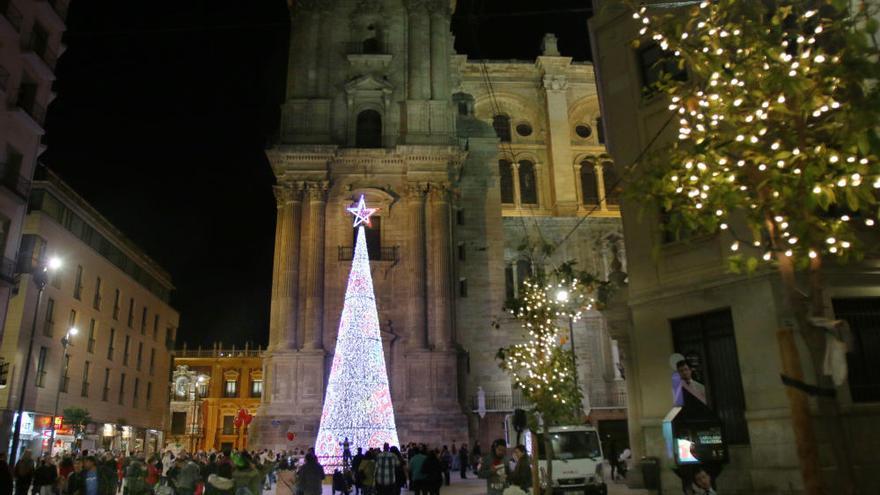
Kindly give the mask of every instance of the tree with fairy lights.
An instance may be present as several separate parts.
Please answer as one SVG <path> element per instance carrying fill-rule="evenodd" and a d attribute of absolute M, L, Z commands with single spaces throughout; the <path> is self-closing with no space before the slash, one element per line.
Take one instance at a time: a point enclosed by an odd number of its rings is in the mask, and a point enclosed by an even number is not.
<path fill-rule="evenodd" d="M 344 441 L 356 447 L 381 448 L 384 443 L 399 445 L 372 282 L 364 226 L 370 227 L 370 217 L 377 209 L 367 208 L 362 195 L 357 204 L 347 210 L 355 216 L 354 227 L 358 229 L 354 254 L 343 306 L 335 350 L 327 387 L 316 445 L 316 453 L 326 466 L 341 464 Z"/>
<path fill-rule="evenodd" d="M 540 272 L 535 276 L 524 281 L 517 297 L 507 302 L 510 314 L 521 324 L 524 331 L 524 341 L 498 350 L 497 357 L 500 367 L 510 375 L 514 386 L 522 391 L 524 399 L 533 405 L 535 414 L 529 416 L 530 430 L 537 431 L 540 416 L 546 460 L 546 475 L 533 480 L 537 491 L 542 477 L 547 494 L 552 493 L 552 466 L 553 454 L 548 427 L 553 424 L 578 423 L 583 422 L 582 393 L 577 380 L 577 370 L 573 344 L 568 350 L 563 346 L 571 337 L 558 326 L 563 323 L 572 324 L 581 318 L 582 312 L 593 308 L 597 304 L 593 294 L 598 294 L 601 284 L 588 274 L 575 272 L 571 261 L 563 264 L 548 276 Z M 533 464 L 537 466 L 537 456 L 533 454 Z"/>
<path fill-rule="evenodd" d="M 631 5 L 640 28 L 638 43 L 655 43 L 669 55 L 661 64 L 688 73 L 686 78 L 668 72 L 653 89 L 666 94 L 673 120 L 678 123 L 678 138 L 634 170 L 626 189 L 633 198 L 650 199 L 666 213 L 666 227 L 673 236 L 723 232 L 731 237 L 729 269 L 740 274 L 769 269 L 777 270 L 784 288 L 784 312 L 793 316 L 808 348 L 815 369 L 820 371 L 826 336 L 810 317 L 824 317 L 821 271 L 823 262 L 841 263 L 862 258 L 868 248 L 865 240 L 877 223 L 880 168 L 877 157 L 880 143 L 875 127 L 880 120 L 880 63 L 876 38 L 877 23 L 863 3 L 840 0 L 775 0 L 765 1 L 713 0 L 674 10 L 648 5 Z M 821 479 L 807 396 L 801 390 L 787 387 L 807 494 L 820 493 Z M 779 332 L 784 374 L 803 384 L 790 328 Z M 834 447 L 842 481 L 852 484 L 844 445 Z M 820 398 L 820 411 L 836 418 L 836 400 Z M 807 297 L 798 289 L 797 271 L 806 271 Z M 827 377 L 817 376 L 820 385 L 829 386 Z M 841 433 L 839 421 L 830 436 Z"/>

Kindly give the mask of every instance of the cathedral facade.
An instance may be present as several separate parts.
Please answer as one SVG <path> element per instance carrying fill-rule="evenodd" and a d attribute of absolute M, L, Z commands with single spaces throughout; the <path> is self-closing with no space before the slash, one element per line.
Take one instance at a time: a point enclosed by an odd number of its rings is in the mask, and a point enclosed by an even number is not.
<path fill-rule="evenodd" d="M 251 432 L 252 447 L 291 448 L 287 432 L 296 433 L 295 447 L 313 444 L 317 432 L 353 250 L 354 234 L 346 208 L 362 194 L 370 205 L 380 209 L 366 235 L 399 438 L 404 442 L 459 443 L 497 429 L 500 417 L 514 406 L 514 392 L 493 356 L 520 334 L 501 308 L 532 268 L 522 252 L 523 241 L 537 237 L 560 246 L 553 259 L 578 259 L 579 266 L 605 278 L 624 270 L 615 178 L 601 142 L 601 125 L 592 67 L 559 55 L 553 36 L 545 38 L 544 55 L 531 62 L 472 62 L 454 53 L 449 21 L 455 5 L 448 0 L 299 0 L 291 6 L 291 32 L 286 100 L 282 108 L 280 142 L 267 152 L 277 179 L 277 221 L 269 345 L 264 362 L 265 392 Z M 622 389 L 613 345 L 601 316 L 594 314 L 579 325 L 585 394 L 601 389 L 604 398 Z M 477 395 L 498 399 L 488 408 L 475 406 Z"/>

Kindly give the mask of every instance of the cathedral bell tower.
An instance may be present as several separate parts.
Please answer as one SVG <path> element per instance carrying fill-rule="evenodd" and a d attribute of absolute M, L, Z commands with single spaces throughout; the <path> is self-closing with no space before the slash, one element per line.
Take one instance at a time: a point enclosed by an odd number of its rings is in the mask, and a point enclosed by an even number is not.
<path fill-rule="evenodd" d="M 265 361 L 264 399 L 251 428 L 252 447 L 284 449 L 314 446 L 353 252 L 354 233 L 345 209 L 361 195 L 381 210 L 366 235 L 393 401 L 400 439 L 435 443 L 467 438 L 467 423 L 459 401 L 453 301 L 451 187 L 466 156 L 455 137 L 455 116 L 450 87 L 450 67 L 453 54 L 449 20 L 455 5 L 448 0 L 297 0 L 290 5 L 291 29 L 286 100 L 282 108 L 280 143 L 267 152 L 276 177 L 277 218 L 269 344 Z"/>

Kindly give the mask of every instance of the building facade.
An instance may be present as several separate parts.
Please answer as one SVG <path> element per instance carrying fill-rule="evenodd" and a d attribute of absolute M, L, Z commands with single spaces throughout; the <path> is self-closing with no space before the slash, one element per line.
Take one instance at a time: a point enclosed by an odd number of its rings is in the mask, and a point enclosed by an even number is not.
<path fill-rule="evenodd" d="M 559 54 L 552 36 L 545 43 L 544 55 L 531 62 L 475 63 L 453 53 L 450 20 L 454 2 L 435 0 L 338 0 L 293 3 L 287 97 L 283 106 L 279 143 L 267 152 L 278 182 L 276 193 L 278 209 L 270 339 L 264 362 L 266 389 L 251 437 L 253 446 L 283 448 L 282 432 L 292 431 L 307 444 L 316 437 L 353 248 L 353 231 L 345 208 L 361 195 L 380 210 L 366 235 L 398 430 L 401 441 L 458 442 L 499 431 L 503 415 L 512 411 L 516 397 L 494 358 L 498 348 L 516 339 L 521 331 L 505 316 L 503 305 L 532 267 L 520 248 L 524 240 L 562 243 L 549 262 L 578 258 L 580 266 L 604 276 L 622 268 L 623 251 L 613 178 L 596 124 L 599 114 L 591 67 Z M 595 313 L 578 327 L 585 363 L 596 363 L 597 371 L 583 367 L 584 382 L 594 388 L 597 401 L 621 396 L 613 358 L 617 354 L 601 316 Z M 495 398 L 495 409 L 482 417 L 474 411 L 478 392 Z M 622 398 L 610 409 L 622 412 Z M 593 352 L 606 357 L 592 361 Z"/>
<path fill-rule="evenodd" d="M 170 388 L 170 401 L 167 447 L 172 450 L 201 451 L 225 451 L 247 448 L 250 424 L 243 421 L 236 421 L 242 411 L 252 416 L 256 416 L 263 394 L 263 350 L 258 348 L 226 349 L 217 346 L 212 349 L 183 349 L 175 352 Z M 284 442 L 288 442 L 285 431 L 281 433 Z"/>
<path fill-rule="evenodd" d="M 624 199 L 621 204 L 628 257 L 628 315 L 611 332 L 625 346 L 629 407 L 629 431 L 634 460 L 646 456 L 661 458 L 662 493 L 679 493 L 680 482 L 672 472 L 661 430 L 661 421 L 672 407 L 670 355 L 678 352 L 697 365 L 697 377 L 706 387 L 709 403 L 722 418 L 730 448 L 730 462 L 718 479 L 719 493 L 766 494 L 804 492 L 786 389 L 778 377 L 782 368 L 776 331 L 786 325 L 778 273 L 765 271 L 749 277 L 735 276 L 726 271 L 726 249 L 734 240 L 728 235 L 701 237 L 685 242 L 668 240 L 661 232 L 662 218 L 659 211 L 645 211 L 636 199 Z M 834 465 L 832 441 L 840 441 L 851 454 L 850 463 L 861 494 L 880 491 L 876 475 L 877 457 L 869 454 L 880 441 L 880 376 L 872 358 L 880 353 L 877 323 L 880 319 L 880 280 L 877 276 L 877 258 L 869 257 L 863 264 L 844 267 L 826 265 L 824 299 L 827 314 L 849 321 L 856 344 L 848 355 L 850 381 L 835 391 L 844 429 L 843 438 L 832 439 L 828 422 L 816 414 L 815 422 L 826 493 L 838 493 L 841 473 Z M 616 164 L 632 164 L 656 138 L 657 144 L 675 138 L 674 126 L 663 127 L 670 118 L 665 98 L 642 89 L 656 74 L 656 45 L 644 44 L 637 50 L 630 44 L 639 34 L 631 13 L 615 1 L 593 0 L 595 15 L 589 24 L 609 151 Z M 814 384 L 816 375 L 802 341 L 797 343 L 807 381 Z"/>
<path fill-rule="evenodd" d="M 7 387 L 0 389 L 2 416 L 0 444 L 7 447 L 21 393 L 22 374 L 29 373 L 25 399 L 21 447 L 39 452 L 48 448 L 48 426 L 58 397 L 58 415 L 68 406 L 87 409 L 92 419 L 81 442 L 82 448 L 112 448 L 130 451 L 155 451 L 161 447 L 168 397 L 167 383 L 179 315 L 168 303 L 173 286 L 168 274 L 56 176 L 50 174 L 34 183 L 24 227 L 21 258 L 23 267 L 34 267 L 51 255 L 61 258 L 63 265 L 47 282 L 38 306 L 38 294 L 32 274 L 22 274 L 17 294 L 10 301 L 0 354 L 10 364 Z M 69 449 L 72 437 L 56 435 L 56 448 Z M 34 339 L 30 370 L 24 369 L 32 328 Z M 70 335 L 66 354 L 61 338 Z"/>
<path fill-rule="evenodd" d="M 45 150 L 41 143 L 47 106 L 55 96 L 52 90 L 56 60 L 63 49 L 62 41 L 68 0 L 39 1 L 33 0 L 17 0 L 0 3 L 0 119 L 0 328 L 3 328 L 6 309 L 15 287 L 18 272 L 16 263 L 29 194 L 38 156 Z"/>

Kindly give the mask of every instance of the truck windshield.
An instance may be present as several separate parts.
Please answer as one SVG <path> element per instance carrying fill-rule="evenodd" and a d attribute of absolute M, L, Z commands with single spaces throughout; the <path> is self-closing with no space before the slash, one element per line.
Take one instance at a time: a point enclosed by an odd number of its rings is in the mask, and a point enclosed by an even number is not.
<path fill-rule="evenodd" d="M 583 458 L 591 458 L 593 459 L 601 457 L 598 436 L 595 431 L 573 431 L 569 432 L 556 432 L 550 434 L 552 447 L 555 459 L 565 460 Z M 545 447 L 543 435 L 539 434 L 537 436 L 539 459 L 546 459 Z"/>

